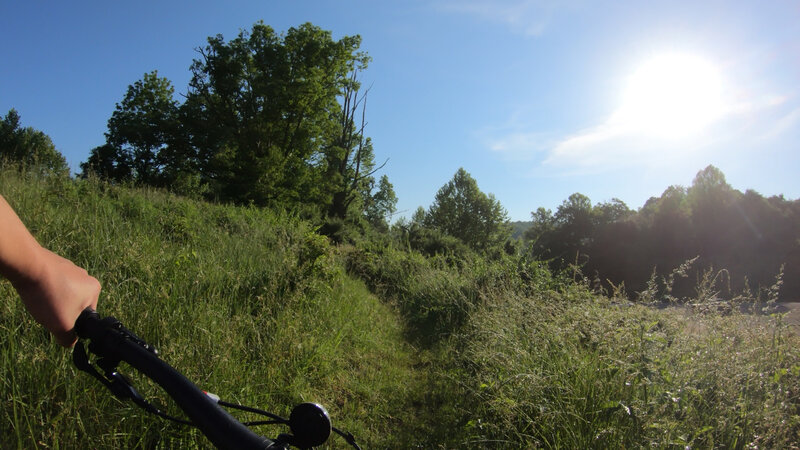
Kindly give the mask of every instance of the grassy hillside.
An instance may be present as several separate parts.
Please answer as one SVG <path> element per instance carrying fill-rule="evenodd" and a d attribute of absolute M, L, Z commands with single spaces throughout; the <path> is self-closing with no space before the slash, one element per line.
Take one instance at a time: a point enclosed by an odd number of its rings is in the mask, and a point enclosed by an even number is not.
<path fill-rule="evenodd" d="M 416 362 L 412 348 L 403 342 L 400 317 L 369 293 L 362 284 L 345 276 L 325 239 L 294 218 L 255 209 L 239 209 L 193 202 L 156 192 L 110 187 L 89 181 L 27 178 L 6 170 L 0 178 L 0 190 L 43 244 L 68 257 L 97 275 L 104 287 L 99 312 L 112 315 L 160 349 L 162 357 L 204 388 L 230 400 L 286 414 L 291 406 L 302 401 L 318 401 L 328 407 L 336 425 L 380 446 L 405 423 L 413 423 L 408 403 L 422 390 L 411 364 Z M 0 329 L 0 378 L 3 382 L 0 430 L 4 447 L 123 448 L 160 446 L 207 447 L 205 439 L 120 403 L 93 380 L 73 368 L 69 353 L 50 342 L 49 336 L 28 317 L 7 281 L 0 283 Z M 143 393 L 164 396 L 151 389 L 142 389 Z M 279 428 L 262 430 L 275 436 Z"/>
<path fill-rule="evenodd" d="M 327 406 L 336 426 L 351 431 L 366 448 L 589 448 L 654 447 L 796 448 L 800 424 L 800 340 L 781 315 L 763 316 L 713 312 L 706 308 L 664 310 L 595 296 L 577 273 L 555 277 L 538 263 L 511 256 L 466 258 L 424 257 L 383 236 L 335 249 L 308 224 L 287 214 L 196 202 L 153 191 L 113 187 L 90 180 L 34 177 L 3 169 L 0 173 L 0 190 L 43 244 L 84 266 L 103 283 L 100 313 L 112 315 L 160 349 L 162 357 L 204 388 L 230 400 L 286 414 L 294 403 L 314 400 Z M 27 316 L 9 283 L 0 281 L 0 434 L 1 448 L 208 448 L 208 442 L 196 432 L 165 423 L 115 399 L 95 381 L 72 367 L 70 356 Z M 141 392 L 174 410 L 161 392 L 135 376 Z M 695 299 L 702 306 L 713 300 L 712 288 Z M 331 448 L 346 448 L 345 442 L 333 437 Z M 264 426 L 258 430 L 274 436 L 279 429 Z"/>

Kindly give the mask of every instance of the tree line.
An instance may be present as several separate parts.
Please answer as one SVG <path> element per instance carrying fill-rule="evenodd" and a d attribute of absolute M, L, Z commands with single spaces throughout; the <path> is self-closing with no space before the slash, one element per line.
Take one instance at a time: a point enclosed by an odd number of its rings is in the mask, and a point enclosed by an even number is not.
<path fill-rule="evenodd" d="M 69 169 L 65 158 L 56 148 L 50 137 L 43 132 L 30 127 L 22 127 L 21 118 L 18 112 L 11 108 L 0 123 L 0 164 L 7 161 L 19 165 L 27 170 L 32 170 L 67 174 Z"/>
<path fill-rule="evenodd" d="M 800 289 L 800 202 L 731 189 L 720 169 L 710 166 L 699 172 L 690 187 L 672 186 L 635 212 L 617 198 L 594 205 L 584 194 L 573 194 L 554 211 L 538 207 L 521 242 L 511 236 L 522 233 L 509 223 L 506 210 L 494 196 L 480 191 L 476 180 L 462 167 L 437 193 L 429 209 L 419 208 L 411 218 L 388 223 L 398 201 L 388 176 L 375 177 L 384 164 L 375 160 L 372 141 L 365 133 L 367 92 L 358 79 L 371 60 L 360 48 L 360 36 L 345 36 L 335 41 L 330 32 L 308 23 L 279 34 L 261 21 L 228 42 L 220 35 L 209 37 L 190 67 L 191 77 L 184 95 L 176 96 L 172 82 L 152 71 L 130 85 L 108 120 L 105 144 L 95 148 L 81 165 L 81 177 L 97 176 L 111 182 L 170 189 L 176 193 L 215 201 L 290 209 L 318 224 L 320 232 L 340 241 L 374 230 L 387 234 L 398 244 L 427 255 L 446 255 L 455 262 L 476 256 L 498 258 L 513 255 L 547 261 L 552 269 L 562 271 L 576 266 L 606 289 L 618 290 L 623 286 L 630 294 L 645 290 L 653 276 L 665 278 L 675 268 L 694 258 L 694 276 L 677 282 L 675 295 L 688 295 L 705 271 L 726 269 L 722 276 L 733 290 L 771 286 L 783 269 L 783 298 L 798 299 Z M 0 124 L 0 158 L 28 168 L 67 174 L 67 163 L 46 134 L 21 125 L 19 114 L 12 108 Z"/>
<path fill-rule="evenodd" d="M 729 297 L 748 289 L 754 294 L 775 284 L 777 276 L 782 273 L 781 298 L 791 300 L 800 299 L 800 200 L 788 200 L 781 196 L 765 197 L 752 190 L 741 192 L 732 188 L 718 168 L 709 166 L 697 173 L 690 187 L 669 186 L 660 197 L 652 197 L 637 211 L 630 210 L 625 203 L 617 199 L 593 205 L 588 197 L 579 193 L 573 194 L 554 211 L 540 207 L 533 213 L 531 227 L 523 234 L 530 252 L 538 258 L 548 260 L 553 268 L 564 269 L 573 264 L 580 266 L 583 273 L 598 280 L 607 289 L 618 289 L 623 285 L 630 294 L 646 290 L 653 274 L 662 279 L 667 279 L 671 272 L 688 261 L 694 260 L 686 278 L 675 280 L 673 295 L 677 297 L 695 294 L 693 290 L 703 282 L 703 277 L 711 277 L 721 297 Z"/>
<path fill-rule="evenodd" d="M 291 209 L 321 225 L 319 231 L 337 239 L 370 229 L 389 231 L 389 219 L 396 209 L 397 197 L 386 174 L 377 179 L 374 174 L 386 164 L 375 161 L 372 140 L 365 134 L 367 90 L 362 89 L 358 75 L 366 69 L 371 58 L 360 49 L 361 37 L 348 35 L 334 41 L 330 32 L 308 23 L 279 34 L 260 21 L 248 30 L 228 42 L 220 35 L 209 37 L 190 67 L 191 77 L 185 94 L 178 97 L 170 80 L 153 71 L 129 86 L 107 122 L 106 143 L 91 150 L 88 159 L 80 164 L 82 177 L 99 177 L 109 182 L 163 188 L 179 194 L 216 201 Z M 429 211 L 419 210 L 411 222 L 400 220 L 399 229 L 406 229 L 406 238 L 432 254 L 446 251 L 485 252 L 509 242 L 507 213 L 497 199 L 480 191 L 475 180 L 461 168 L 449 183 L 442 187 Z M 68 172 L 65 160 L 43 132 L 21 128 L 18 114 L 12 109 L 3 123 L 2 159 L 29 167 L 34 164 L 51 171 Z"/>

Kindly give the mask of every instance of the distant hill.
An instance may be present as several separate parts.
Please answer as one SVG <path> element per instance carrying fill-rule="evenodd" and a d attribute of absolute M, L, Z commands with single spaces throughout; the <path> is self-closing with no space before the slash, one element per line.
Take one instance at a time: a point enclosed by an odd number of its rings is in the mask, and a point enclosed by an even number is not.
<path fill-rule="evenodd" d="M 532 226 L 533 222 L 529 221 L 517 221 L 511 222 L 512 228 L 512 239 L 522 239 L 524 232 Z"/>

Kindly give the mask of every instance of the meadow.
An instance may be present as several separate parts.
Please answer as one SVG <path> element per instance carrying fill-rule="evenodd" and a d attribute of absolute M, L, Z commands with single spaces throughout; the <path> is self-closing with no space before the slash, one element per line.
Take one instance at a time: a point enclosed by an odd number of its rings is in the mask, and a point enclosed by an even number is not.
<path fill-rule="evenodd" d="M 775 304 L 780 278 L 770 290 L 741 294 L 735 301 L 751 304 L 759 315 L 719 306 L 714 279 L 699 282 L 695 297 L 679 301 L 692 307 L 658 309 L 651 305 L 671 300 L 664 280 L 657 280 L 633 302 L 620 292 L 600 294 L 578 269 L 555 274 L 540 262 L 516 255 L 475 256 L 421 255 L 388 234 L 376 234 L 335 246 L 310 223 L 290 213 L 189 200 L 161 191 L 17 171 L 14 167 L 0 170 L 0 191 L 43 245 L 85 267 L 104 285 L 98 311 L 113 316 L 160 350 L 161 357 L 205 389 L 225 399 L 287 415 L 293 404 L 311 400 L 326 405 L 336 426 L 352 433 L 365 448 L 800 448 L 800 336 Z M 9 283 L 0 281 L 0 448 L 207 448 L 211 445 L 197 431 L 168 423 L 116 399 L 94 380 L 72 367 L 70 352 L 58 346 L 27 314 Z M 123 367 L 143 394 L 170 412 L 178 412 L 158 389 Z M 327 448 L 348 448 L 343 440 L 332 437 Z M 284 430 L 265 426 L 257 431 L 273 436 Z"/>

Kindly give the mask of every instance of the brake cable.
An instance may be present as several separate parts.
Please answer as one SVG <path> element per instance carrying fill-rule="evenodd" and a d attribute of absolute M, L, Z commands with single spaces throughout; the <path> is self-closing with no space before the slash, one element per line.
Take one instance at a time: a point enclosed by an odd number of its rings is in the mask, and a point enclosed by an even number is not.
<path fill-rule="evenodd" d="M 277 441 L 300 448 L 309 448 L 325 443 L 331 430 L 339 435 L 350 445 L 357 450 L 361 450 L 352 434 L 332 426 L 327 411 L 321 405 L 314 403 L 302 403 L 293 408 L 288 419 L 260 409 L 223 401 L 217 395 L 202 391 L 211 399 L 221 406 L 262 415 L 273 420 L 241 422 L 246 426 L 281 424 L 289 426 L 294 435 L 283 434 L 279 435 Z M 112 392 L 115 397 L 122 401 L 130 399 L 138 406 L 147 412 L 177 423 L 196 427 L 194 422 L 169 415 L 162 411 L 149 402 L 137 391 L 128 377 L 119 372 L 116 368 L 122 360 L 107 353 L 92 341 L 88 347 L 89 351 L 99 356 L 95 363 L 103 371 L 102 375 L 92 364 L 82 341 L 80 340 L 74 345 L 73 362 L 77 369 L 89 374 Z M 158 358 L 158 351 L 152 346 L 127 329 L 115 317 L 107 317 L 101 320 L 111 329 L 115 331 L 114 335 L 116 339 L 128 340 L 142 347 Z"/>

